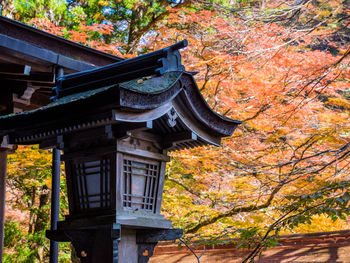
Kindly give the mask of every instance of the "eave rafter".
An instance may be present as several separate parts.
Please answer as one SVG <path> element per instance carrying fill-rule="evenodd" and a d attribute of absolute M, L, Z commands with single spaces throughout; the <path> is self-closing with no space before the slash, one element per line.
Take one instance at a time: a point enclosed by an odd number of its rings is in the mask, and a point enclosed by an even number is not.
<path fill-rule="evenodd" d="M 39 72 L 31 72 L 27 74 L 23 74 L 7 73 L 0 72 L 0 79 L 3 80 L 7 80 L 25 82 L 36 83 L 40 83 L 44 85 L 48 84 L 53 86 L 54 84 L 54 75 L 53 73 Z"/>
<path fill-rule="evenodd" d="M 186 46 L 188 42 L 184 41 L 170 47 L 135 58 L 116 63 L 108 66 L 69 75 L 59 78 L 55 89 L 56 93 L 56 100 L 51 104 L 34 111 L 0 118 L 0 125 L 4 128 L 0 132 L 4 135 L 8 135 L 11 143 L 20 144 L 33 144 L 38 143 L 46 147 L 57 143 L 57 137 L 83 133 L 86 130 L 105 128 L 103 138 L 107 140 L 125 138 L 136 132 L 144 132 L 144 135 L 153 134 L 156 143 L 168 150 L 177 150 L 209 144 L 220 146 L 221 137 L 230 136 L 240 122 L 226 118 L 212 111 L 200 93 L 192 74 L 184 72 L 178 49 Z M 35 82 L 35 76 L 31 74 L 9 74 L 0 72 L 0 78 L 14 78 L 18 81 L 31 79 Z M 135 76 L 136 71 L 141 73 Z"/>
<path fill-rule="evenodd" d="M 31 66 L 27 65 L 22 65 L 6 63 L 1 63 L 0 66 L 0 74 L 4 74 L 21 75 L 29 75 L 31 71 Z"/>
<path fill-rule="evenodd" d="M 77 133 L 88 129 L 92 129 L 104 126 L 108 135 L 107 129 L 109 129 L 111 134 L 106 137 L 113 138 L 120 138 L 130 136 L 130 132 L 139 131 L 143 131 L 151 133 L 158 134 L 158 139 L 155 141 L 170 150 L 176 150 L 188 147 L 193 147 L 207 144 L 220 145 L 221 140 L 207 133 L 204 126 L 200 127 L 200 124 L 194 122 L 186 115 L 184 110 L 180 110 L 180 107 L 175 100 L 158 108 L 141 113 L 133 112 L 126 112 L 120 109 L 111 111 L 110 114 L 104 114 L 83 122 L 79 121 L 73 122 L 69 125 L 57 123 L 54 129 L 49 128 L 52 125 L 38 124 L 36 128 L 18 130 L 8 133 L 11 143 L 16 144 L 42 144 L 46 147 L 55 142 L 58 136 L 64 136 L 68 134 Z M 173 119 L 171 119 L 173 115 L 177 116 Z"/>

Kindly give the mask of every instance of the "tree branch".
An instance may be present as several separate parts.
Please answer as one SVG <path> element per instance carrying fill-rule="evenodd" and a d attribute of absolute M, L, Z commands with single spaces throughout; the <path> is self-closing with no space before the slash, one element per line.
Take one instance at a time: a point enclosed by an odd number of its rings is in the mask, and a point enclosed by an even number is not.
<path fill-rule="evenodd" d="M 209 218 L 186 230 L 185 229 L 185 233 L 194 233 L 203 227 L 214 223 L 223 218 L 230 217 L 239 213 L 246 212 L 259 211 L 257 210 L 263 209 L 269 207 L 277 193 L 278 193 L 283 186 L 285 184 L 279 184 L 271 193 L 269 197 L 264 204 L 258 205 L 252 205 L 244 207 L 237 207 L 225 212 L 219 214 L 211 218 Z"/>

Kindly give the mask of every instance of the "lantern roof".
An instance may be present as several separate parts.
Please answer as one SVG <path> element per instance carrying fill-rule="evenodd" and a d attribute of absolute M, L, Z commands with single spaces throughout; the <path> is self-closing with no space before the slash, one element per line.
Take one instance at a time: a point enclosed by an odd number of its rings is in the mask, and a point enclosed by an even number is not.
<path fill-rule="evenodd" d="M 53 102 L 46 106 L 34 110 L 0 117 L 0 136 L 7 136 L 10 143 L 15 144 L 48 144 L 57 142 L 57 137 L 79 132 L 83 130 L 107 127 L 117 137 L 129 132 L 141 129 L 147 133 L 162 137 L 167 136 L 167 141 L 163 140 L 163 147 L 170 150 L 180 149 L 208 144 L 219 145 L 222 137 L 230 136 L 240 122 L 225 117 L 214 112 L 208 105 L 202 96 L 191 73 L 184 70 L 178 49 L 187 46 L 185 41 L 164 49 L 131 59 L 95 69 L 64 76 L 58 79 Z"/>

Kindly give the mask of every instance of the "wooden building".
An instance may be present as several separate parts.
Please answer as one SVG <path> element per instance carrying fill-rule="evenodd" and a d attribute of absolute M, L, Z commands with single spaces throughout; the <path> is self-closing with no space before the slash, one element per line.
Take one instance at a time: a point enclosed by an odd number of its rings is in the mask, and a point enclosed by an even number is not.
<path fill-rule="evenodd" d="M 0 115 L 4 115 L 14 113 L 35 109 L 49 104 L 52 93 L 51 89 L 55 84 L 55 80 L 58 74 L 67 74 L 87 70 L 124 60 L 122 58 L 93 49 L 51 34 L 19 22 L 0 16 L 0 79 L 1 83 L 0 96 Z M 0 262 L 2 262 L 3 230 L 5 215 L 5 178 L 2 174 L 0 177 Z M 5 152 L 9 147 L 0 141 L 0 170 L 3 170 L 6 165 L 6 156 Z M 53 253 L 53 258 L 58 256 Z M 58 216 L 57 210 L 56 217 Z"/>
<path fill-rule="evenodd" d="M 93 49 L 51 34 L 19 22 L 0 16 L 0 78 L 1 82 L 0 111 L 1 115 L 33 109 L 46 105 L 50 102 L 51 90 L 55 83 L 55 78 L 59 68 L 66 74 L 87 70 L 117 62 L 123 60 L 122 58 Z"/>

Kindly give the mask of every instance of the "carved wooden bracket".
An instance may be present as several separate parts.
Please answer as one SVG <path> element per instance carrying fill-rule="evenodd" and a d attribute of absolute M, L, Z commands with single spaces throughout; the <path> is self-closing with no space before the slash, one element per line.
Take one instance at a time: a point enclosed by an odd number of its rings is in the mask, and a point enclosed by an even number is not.
<path fill-rule="evenodd" d="M 170 127 L 174 127 L 177 123 L 176 119 L 178 118 L 178 115 L 174 109 L 171 109 L 167 114 L 168 119 L 167 120 L 168 124 Z"/>
<path fill-rule="evenodd" d="M 14 153 L 17 148 L 17 145 L 9 144 L 9 140 L 8 136 L 3 136 L 1 137 L 0 135 L 0 151 L 7 151 L 7 153 Z"/>
<path fill-rule="evenodd" d="M 137 233 L 136 241 L 138 245 L 138 263 L 148 263 L 149 259 L 153 256 L 155 246 L 156 246 L 159 241 L 164 241 L 175 240 L 179 238 L 183 235 L 183 230 L 179 229 L 158 229 L 160 230 L 154 229 L 150 229 L 152 230 L 139 230 Z"/>

